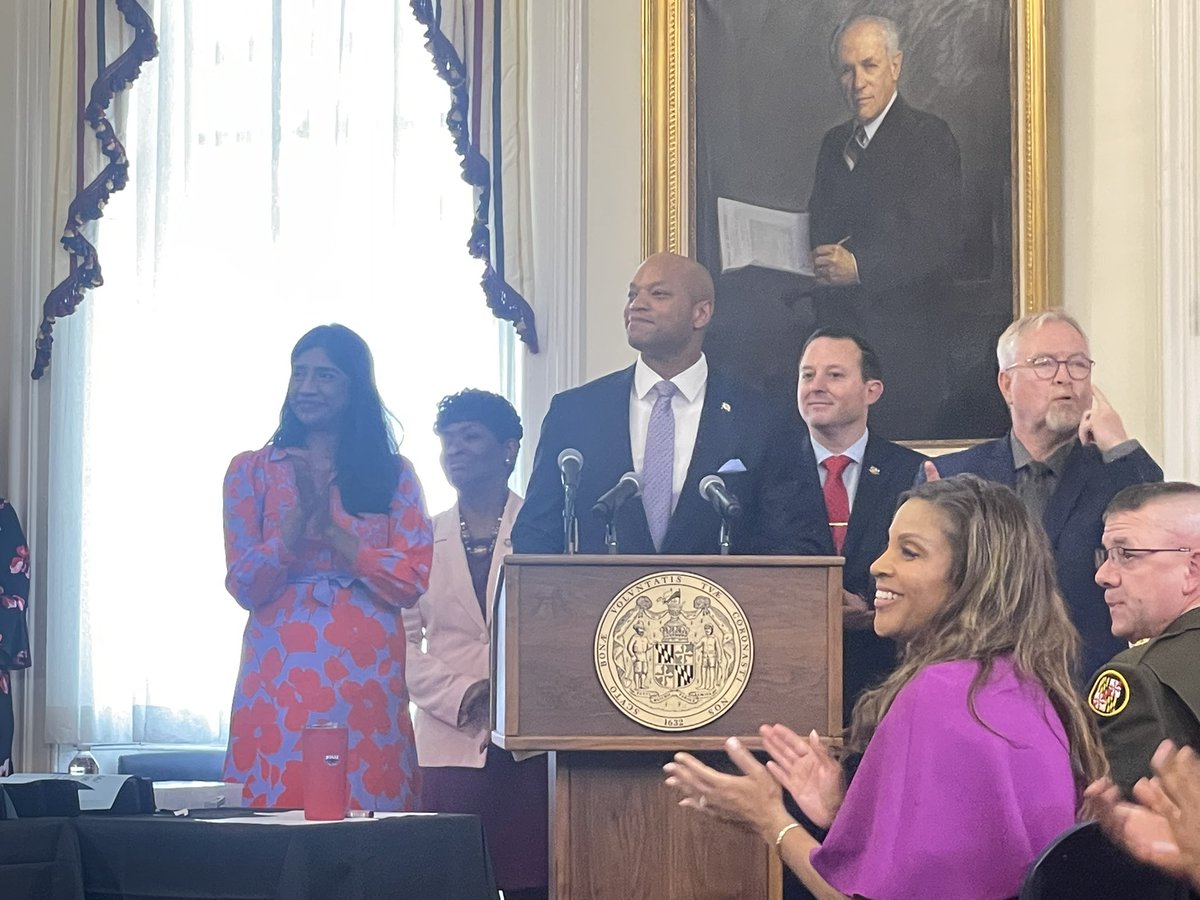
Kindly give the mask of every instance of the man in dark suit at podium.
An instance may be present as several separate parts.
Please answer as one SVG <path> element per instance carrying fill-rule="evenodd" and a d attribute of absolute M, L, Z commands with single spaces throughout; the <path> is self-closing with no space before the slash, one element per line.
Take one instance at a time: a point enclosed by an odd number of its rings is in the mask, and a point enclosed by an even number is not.
<path fill-rule="evenodd" d="M 745 510 L 733 523 L 731 548 L 733 553 L 816 554 L 821 548 L 824 509 L 818 490 L 802 482 L 786 441 L 786 427 L 758 394 L 709 369 L 701 346 L 714 309 L 714 290 L 710 274 L 696 262 L 672 253 L 658 253 L 645 260 L 632 278 L 624 311 L 627 340 L 640 355 L 633 366 L 556 395 L 544 420 L 525 502 L 512 531 L 513 551 L 520 553 L 559 553 L 564 551 L 563 488 L 558 455 L 572 447 L 584 458 L 577 489 L 578 552 L 605 553 L 604 522 L 592 514 L 593 504 L 629 471 L 638 474 L 643 493 L 620 506 L 615 517 L 620 553 L 716 554 L 721 518 L 699 489 L 701 478 L 718 474 Z"/>
<path fill-rule="evenodd" d="M 850 332 L 821 328 L 806 341 L 800 362 L 798 406 L 806 426 L 798 442 L 802 472 L 823 491 L 829 524 L 822 532 L 825 555 L 844 555 L 843 586 L 846 601 L 843 636 L 843 703 L 846 722 L 858 694 L 884 678 L 896 662 L 893 642 L 875 635 L 873 629 L 874 582 L 868 569 L 887 547 L 888 531 L 900 494 L 910 488 L 925 457 L 868 429 L 868 412 L 884 391 L 882 368 L 877 354 L 866 341 Z"/>

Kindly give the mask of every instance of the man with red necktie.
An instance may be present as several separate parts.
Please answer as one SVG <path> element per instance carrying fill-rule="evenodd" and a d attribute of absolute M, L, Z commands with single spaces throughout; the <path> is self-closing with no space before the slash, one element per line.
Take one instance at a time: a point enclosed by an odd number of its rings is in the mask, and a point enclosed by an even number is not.
<path fill-rule="evenodd" d="M 900 494 L 907 490 L 925 457 L 868 431 L 868 411 L 883 393 L 882 369 L 876 352 L 865 340 L 848 331 L 821 329 L 811 335 L 802 349 L 797 398 L 799 411 L 807 427 L 799 440 L 802 469 L 820 481 L 828 515 L 827 552 L 844 556 L 843 585 L 846 600 L 843 636 L 843 702 L 846 721 L 858 695 L 886 675 L 895 662 L 893 643 L 873 634 L 874 588 L 868 568 L 887 546 L 887 532 Z"/>

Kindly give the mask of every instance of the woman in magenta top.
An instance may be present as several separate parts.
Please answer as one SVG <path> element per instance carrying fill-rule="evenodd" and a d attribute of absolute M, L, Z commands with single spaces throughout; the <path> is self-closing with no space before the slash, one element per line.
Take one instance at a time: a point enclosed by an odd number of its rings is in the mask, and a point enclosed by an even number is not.
<path fill-rule="evenodd" d="M 771 760 L 762 767 L 739 741 L 731 738 L 726 748 L 746 777 L 723 775 L 682 753 L 667 767 L 668 783 L 684 794 L 683 804 L 757 830 L 816 897 L 1003 899 L 1017 895 L 1028 868 L 1046 846 L 1076 820 L 1084 787 L 1106 769 L 1094 726 L 1073 689 L 1072 672 L 1079 642 L 1055 585 L 1053 562 L 1045 536 L 1010 490 L 968 475 L 922 485 L 907 494 L 890 527 L 888 548 L 871 568 L 877 584 L 875 631 L 905 644 L 903 659 L 894 673 L 855 704 L 847 758 L 862 757 L 850 783 L 815 733 L 804 739 L 780 724 L 760 729 Z M 820 841 L 786 812 L 780 789 L 785 787 L 818 832 L 829 830 Z"/>
<path fill-rule="evenodd" d="M 228 591 L 250 613 L 244 635 L 242 662 L 233 699 L 225 779 L 243 783 L 246 805 L 290 807 L 302 806 L 300 737 L 305 725 L 323 720 L 349 727 L 348 771 L 351 807 L 381 810 L 415 809 L 417 764 L 405 679 L 405 638 L 400 609 L 413 605 L 426 588 L 432 555 L 432 533 L 418 481 L 408 461 L 399 455 L 389 419 L 376 389 L 370 350 L 356 333 L 340 325 L 319 326 L 302 337 L 291 354 L 291 375 L 278 429 L 266 447 L 239 455 L 231 462 L 223 488 Z"/>

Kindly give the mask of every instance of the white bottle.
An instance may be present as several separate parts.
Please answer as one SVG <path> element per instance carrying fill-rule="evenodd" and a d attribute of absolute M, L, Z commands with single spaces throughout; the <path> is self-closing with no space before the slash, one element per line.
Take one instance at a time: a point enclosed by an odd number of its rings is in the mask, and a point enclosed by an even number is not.
<path fill-rule="evenodd" d="M 76 753 L 68 765 L 68 774 L 76 776 L 87 775 L 97 775 L 101 772 L 98 762 L 90 751 L 90 744 L 78 744 Z"/>

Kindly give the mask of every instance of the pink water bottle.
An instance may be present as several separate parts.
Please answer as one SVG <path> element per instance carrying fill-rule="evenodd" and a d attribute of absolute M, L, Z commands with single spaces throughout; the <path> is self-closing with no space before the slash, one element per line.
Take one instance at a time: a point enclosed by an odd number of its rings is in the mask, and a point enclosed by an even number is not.
<path fill-rule="evenodd" d="M 322 722 L 304 728 L 302 736 L 303 793 L 305 818 L 311 820 L 340 820 L 345 818 L 348 802 L 347 764 L 348 746 L 348 732 L 346 726 Z"/>

